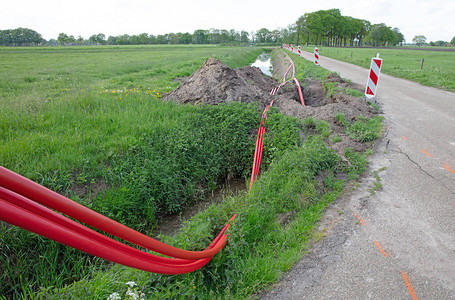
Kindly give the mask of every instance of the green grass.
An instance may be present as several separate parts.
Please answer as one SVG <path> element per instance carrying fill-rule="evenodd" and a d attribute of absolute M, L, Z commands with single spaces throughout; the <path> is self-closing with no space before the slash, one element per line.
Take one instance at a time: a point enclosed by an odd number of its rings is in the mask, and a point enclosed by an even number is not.
<path fill-rule="evenodd" d="M 235 68 L 250 63 L 263 51 L 258 48 L 198 47 L 148 47 L 0 48 L 0 164 L 144 233 L 150 232 L 155 224 L 155 213 L 173 214 L 186 205 L 202 199 L 229 175 L 243 177 L 249 172 L 255 140 L 250 137 L 251 130 L 257 127 L 261 116 L 256 105 L 185 106 L 160 101 L 161 95 L 179 85 L 172 79 L 192 74 L 210 55 L 216 57 Z M 88 276 L 99 266 L 99 261 L 79 252 L 2 223 L 0 234 L 0 295 L 24 295 L 44 287 L 60 286 Z"/>
<path fill-rule="evenodd" d="M 345 129 L 344 131 L 351 139 L 355 141 L 366 142 L 370 142 L 376 140 L 381 135 L 382 131 L 382 122 L 384 118 L 381 116 L 375 116 L 369 119 L 360 115 L 355 122 L 351 123 L 345 119 L 345 116 L 341 113 L 337 113 L 335 116 L 338 121 L 343 125 Z"/>
<path fill-rule="evenodd" d="M 167 242 L 179 247 L 194 249 L 204 246 L 225 221 L 234 213 L 239 213 L 231 228 L 229 242 L 224 250 L 202 269 L 189 274 L 170 276 L 148 273 L 117 266 L 103 272 L 98 272 L 92 279 L 79 281 L 73 285 L 51 293 L 41 294 L 50 299 L 61 297 L 65 298 L 104 299 L 114 292 L 123 293 L 126 289 L 125 282 L 134 280 L 148 298 L 211 298 L 244 299 L 275 281 L 298 260 L 305 251 L 316 224 L 327 204 L 334 200 L 343 188 L 343 181 L 337 178 L 337 173 L 346 171 L 347 166 L 341 163 L 339 157 L 325 145 L 321 137 L 315 136 L 296 149 L 288 151 L 272 162 L 269 169 L 258 180 L 250 193 L 244 193 L 236 197 L 227 197 L 221 204 L 213 205 L 189 220 L 175 238 L 167 238 Z M 323 182 L 316 181 L 316 176 L 322 173 L 326 176 Z"/>
<path fill-rule="evenodd" d="M 455 77 L 455 52 L 443 51 L 415 50 L 392 49 L 350 48 L 343 48 L 321 47 L 319 49 L 320 55 L 351 63 L 366 68 L 370 68 L 371 59 L 379 52 L 383 62 L 382 72 L 394 76 L 418 82 L 424 85 L 434 87 L 451 91 L 455 91 L 455 80 L 452 79 Z M 305 51 L 313 52 L 314 47 L 304 47 Z M 421 71 L 421 59 L 424 58 L 424 65 Z"/>
<path fill-rule="evenodd" d="M 261 115 L 256 105 L 236 104 L 212 106 L 182 105 L 160 101 L 162 94 L 178 85 L 173 78 L 190 75 L 209 55 L 219 58 L 232 67 L 242 66 L 252 61 L 264 49 L 256 48 L 190 47 L 143 46 L 138 47 L 23 48 L 0 49 L 1 74 L 2 96 L 0 103 L 0 164 L 43 184 L 83 204 L 138 230 L 148 234 L 155 224 L 154 214 L 175 212 L 208 194 L 229 175 L 248 177 L 251 168 L 256 132 Z M 216 233 L 234 213 L 238 214 L 230 230 L 229 243 L 207 266 L 193 273 L 173 276 L 147 273 L 118 265 L 110 265 L 72 249 L 3 223 L 0 233 L 0 298 L 105 299 L 115 291 L 124 296 L 128 290 L 144 294 L 146 298 L 247 298 L 275 281 L 298 260 L 307 249 L 317 222 L 326 206 L 340 194 L 345 182 L 343 173 L 354 179 L 365 170 L 368 152 L 362 154 L 347 148 L 345 155 L 349 165 L 325 144 L 332 131 L 328 122 L 312 119 L 303 121 L 283 115 L 271 108 L 266 125 L 264 163 L 259 177 L 250 193 L 242 192 L 234 197 L 228 197 L 188 220 L 174 237 L 160 236 L 165 243 L 190 250 L 205 248 Z M 380 130 L 377 121 L 362 120 L 352 129 L 353 137 L 368 140 L 377 136 L 369 130 Z M 299 79 L 310 75 L 327 76 L 320 68 L 311 68 L 296 63 Z M 127 287 L 129 280 L 138 284 L 134 287 Z"/>

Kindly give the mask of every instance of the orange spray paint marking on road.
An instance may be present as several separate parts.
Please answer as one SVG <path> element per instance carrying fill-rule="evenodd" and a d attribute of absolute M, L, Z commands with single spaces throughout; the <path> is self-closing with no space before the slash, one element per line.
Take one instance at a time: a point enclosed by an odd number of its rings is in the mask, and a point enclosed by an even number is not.
<path fill-rule="evenodd" d="M 365 226 L 364 222 L 357 214 L 353 213 L 353 214 L 359 221 L 362 226 Z"/>
<path fill-rule="evenodd" d="M 384 251 L 378 241 L 374 241 L 375 244 L 383 256 L 386 257 L 388 256 L 386 252 Z"/>
<path fill-rule="evenodd" d="M 428 156 L 432 158 L 433 156 L 428 153 L 428 152 L 423 149 L 421 149 L 421 152 Z"/>
<path fill-rule="evenodd" d="M 443 165 L 446 170 L 450 172 L 455 174 L 455 171 L 450 168 L 449 165 L 445 164 Z"/>
<path fill-rule="evenodd" d="M 418 299 L 409 280 L 407 275 L 403 270 L 402 275 L 402 276 L 406 285 L 411 296 L 413 300 L 418 300 Z"/>
<path fill-rule="evenodd" d="M 401 138 L 406 141 L 408 141 L 408 139 L 403 136 Z"/>

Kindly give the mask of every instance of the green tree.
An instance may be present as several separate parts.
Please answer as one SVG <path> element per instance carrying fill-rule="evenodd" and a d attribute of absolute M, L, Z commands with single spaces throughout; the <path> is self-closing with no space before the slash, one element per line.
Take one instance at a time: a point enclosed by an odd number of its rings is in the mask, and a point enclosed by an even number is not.
<path fill-rule="evenodd" d="M 417 46 L 421 46 L 425 44 L 426 42 L 426 37 L 423 35 L 419 35 L 415 36 L 412 40 L 412 42 L 416 44 Z"/>
<path fill-rule="evenodd" d="M 229 33 L 227 30 L 221 30 L 220 33 L 220 42 L 221 44 L 225 44 L 230 42 Z"/>
<path fill-rule="evenodd" d="M 197 29 L 199 30 L 195 30 L 193 34 L 192 41 L 195 44 L 205 44 L 207 38 L 206 31 L 201 29 Z"/>
<path fill-rule="evenodd" d="M 451 41 L 450 44 L 454 46 L 455 46 L 455 36 L 454 36 Z"/>
<path fill-rule="evenodd" d="M 256 42 L 259 43 L 265 43 L 270 41 L 271 39 L 271 34 L 269 30 L 265 28 L 262 28 L 257 31 L 255 36 L 256 38 Z"/>
<path fill-rule="evenodd" d="M 241 30 L 240 37 L 240 42 L 243 43 L 249 43 L 249 33 L 243 30 L 242 32 Z"/>
<path fill-rule="evenodd" d="M 308 27 L 312 33 L 316 36 L 315 45 L 318 46 L 319 44 L 319 39 L 320 35 L 323 35 L 324 26 L 323 21 L 322 22 L 324 16 L 323 15 L 322 11 L 312 12 L 314 13 L 305 14 L 305 15 Z"/>
<path fill-rule="evenodd" d="M 93 44 L 105 45 L 107 41 L 105 35 L 102 33 L 98 33 L 100 34 L 95 34 L 91 36 L 90 35 L 89 41 L 92 45 Z"/>
<path fill-rule="evenodd" d="M 395 37 L 394 45 L 401 45 L 404 41 L 405 43 L 405 40 L 404 35 L 400 32 L 399 28 L 393 28 L 393 30 Z"/>
<path fill-rule="evenodd" d="M 371 26 L 370 32 L 367 37 L 370 42 L 375 46 L 380 46 L 395 45 L 395 42 L 397 38 L 395 33 L 391 28 L 387 26 L 383 23 L 379 24 L 375 24 Z"/>
<path fill-rule="evenodd" d="M 0 45 L 5 46 L 10 46 L 13 44 L 12 35 L 12 30 L 8 29 L 9 30 L 0 30 Z"/>
<path fill-rule="evenodd" d="M 57 40 L 63 47 L 66 44 L 69 38 L 69 36 L 68 35 L 64 33 L 60 33 L 58 36 Z"/>
<path fill-rule="evenodd" d="M 192 40 L 192 35 L 189 33 L 187 32 L 183 34 L 182 37 L 182 43 L 185 44 L 191 44 Z"/>

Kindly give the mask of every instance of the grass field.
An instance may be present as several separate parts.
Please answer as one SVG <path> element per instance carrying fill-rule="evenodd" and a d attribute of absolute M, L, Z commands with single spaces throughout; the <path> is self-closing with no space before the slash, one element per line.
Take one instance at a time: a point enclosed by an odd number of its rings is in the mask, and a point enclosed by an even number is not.
<path fill-rule="evenodd" d="M 126 47 L 0 48 L 0 164 L 44 185 L 141 232 L 149 234 L 156 224 L 155 215 L 174 213 L 206 196 L 230 176 L 247 178 L 251 169 L 255 140 L 253 135 L 262 117 L 257 105 L 237 103 L 216 106 L 184 105 L 160 101 L 161 95 L 179 85 L 175 78 L 191 75 L 208 57 L 216 57 L 232 67 L 239 67 L 252 62 L 264 49 L 257 48 L 146 46 Z M 347 177 L 352 180 L 365 171 L 367 153 L 346 151 L 344 161 L 326 145 L 331 129 L 327 122 L 310 119 L 305 121 L 285 116 L 272 108 L 268 117 L 265 141 L 267 167 L 250 192 L 227 198 L 192 218 L 175 237 L 161 236 L 165 242 L 188 250 L 205 248 L 208 242 L 233 213 L 239 213 L 230 230 L 229 244 L 204 268 L 190 274 L 171 276 L 152 274 L 117 265 L 112 265 L 23 230 L 0 223 L 0 298 L 91 299 L 105 299 L 115 291 L 126 298 L 128 292 L 143 293 L 146 298 L 246 298 L 273 282 L 301 256 L 312 236 L 314 227 L 325 207 L 341 193 Z M 302 60 L 298 64 L 301 74 L 315 74 L 321 78 L 329 73 Z M 378 132 L 378 129 L 360 128 L 356 132 Z M 137 283 L 136 287 L 127 287 L 129 280 Z M 369 126 L 366 122 L 356 123 L 356 127 Z M 345 122 L 346 132 L 354 125 Z M 282 223 L 283 216 L 287 216 L 288 222 Z M 307 137 L 303 142 L 301 132 Z"/>
<path fill-rule="evenodd" d="M 320 56 L 325 56 L 357 65 L 366 68 L 370 67 L 371 58 L 376 56 L 380 52 L 380 57 L 384 60 L 382 72 L 394 76 L 418 82 L 424 85 L 434 87 L 451 91 L 455 91 L 455 52 L 441 51 L 419 50 L 388 49 L 354 48 L 343 48 L 319 47 Z M 304 50 L 312 53 L 315 48 L 307 46 Z M 420 69 L 422 57 L 424 60 L 423 70 Z"/>
<path fill-rule="evenodd" d="M 248 138 L 252 129 L 257 127 L 260 117 L 257 107 L 241 105 L 210 107 L 183 106 L 159 100 L 162 95 L 179 85 L 173 78 L 191 75 L 208 57 L 217 57 L 233 67 L 243 66 L 254 60 L 263 50 L 258 48 L 194 47 L 134 47 L 0 48 L 0 164 L 123 223 L 143 232 L 148 233 L 155 224 L 154 216 L 158 213 L 167 214 L 176 212 L 186 205 L 202 198 L 224 180 L 228 173 L 241 177 L 250 167 L 251 156 L 254 149 L 254 141 Z M 0 294 L 12 295 L 25 294 L 43 287 L 60 286 L 87 276 L 101 262 L 81 253 L 2 223 L 0 234 Z"/>

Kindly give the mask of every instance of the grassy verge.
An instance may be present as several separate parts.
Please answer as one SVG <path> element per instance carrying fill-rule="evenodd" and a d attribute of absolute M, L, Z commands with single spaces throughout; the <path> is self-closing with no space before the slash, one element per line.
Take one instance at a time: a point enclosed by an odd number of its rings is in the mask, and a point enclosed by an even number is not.
<path fill-rule="evenodd" d="M 93 278 L 82 280 L 62 289 L 41 293 L 44 297 L 52 299 L 62 297 L 92 299 L 103 299 L 109 296 L 127 298 L 127 293 L 134 293 L 148 299 L 175 298 L 245 299 L 276 281 L 286 271 L 308 250 L 308 243 L 313 237 L 314 229 L 326 206 L 340 195 L 347 180 L 355 179 L 366 170 L 367 156 L 372 152 L 359 153 L 351 149 L 347 149 L 343 159 L 327 146 L 331 130 L 330 125 L 325 121 L 312 119 L 300 120 L 282 115 L 272 108 L 266 124 L 268 129 L 265 139 L 265 168 L 249 193 L 242 193 L 235 197 L 226 197 L 222 203 L 211 206 L 188 221 L 175 237 L 162 236 L 163 240 L 170 244 L 188 249 L 200 249 L 206 246 L 217 231 L 232 214 L 239 214 L 230 230 L 230 239 L 226 248 L 201 270 L 188 274 L 171 276 L 148 273 L 118 266 L 93 274 Z M 368 143 L 378 137 L 381 129 L 381 118 L 369 120 L 360 118 L 358 122 L 350 123 L 343 119 L 345 134 L 352 133 L 352 138 Z M 299 69 L 307 76 L 318 74 L 323 79 L 328 75 L 318 68 L 302 65 Z M 303 141 L 300 137 L 302 133 L 308 137 Z"/>
<path fill-rule="evenodd" d="M 196 200 L 212 189 L 230 173 L 241 176 L 249 173 L 254 146 L 254 133 L 259 123 L 260 113 L 254 105 L 185 106 L 160 102 L 160 92 L 177 85 L 171 79 L 193 71 L 196 67 L 185 63 L 186 52 L 160 47 L 149 59 L 155 59 L 157 66 L 165 59 L 169 65 L 161 74 L 152 63 L 147 69 L 124 67 L 135 63 L 119 63 L 120 69 L 106 65 L 105 78 L 96 78 L 101 65 L 87 73 L 79 73 L 81 64 L 75 63 L 69 73 L 80 80 L 82 87 L 64 89 L 56 80 L 54 90 L 39 80 L 29 82 L 19 75 L 9 85 L 21 88 L 24 80 L 23 93 L 11 91 L 2 103 L 2 117 L 10 118 L 11 123 L 2 123 L 2 146 L 0 153 L 1 164 L 40 182 L 145 233 L 153 227 L 155 212 L 176 212 L 181 206 Z M 233 213 L 239 214 L 231 226 L 229 244 L 207 266 L 193 273 L 171 276 L 148 273 L 117 265 L 107 266 L 89 256 L 1 223 L 1 295 L 7 298 L 17 297 L 55 299 L 67 298 L 84 299 L 105 299 L 112 295 L 128 299 L 134 293 L 151 299 L 174 298 L 245 298 L 277 280 L 306 250 L 315 225 L 325 207 L 342 192 L 346 177 L 355 178 L 365 170 L 367 153 L 358 153 L 348 148 L 345 154 L 349 164 L 327 146 L 330 129 L 322 120 L 303 121 L 284 116 L 272 109 L 268 117 L 263 172 L 251 191 L 230 197 L 193 217 L 174 237 L 162 236 L 162 240 L 175 246 L 191 250 L 204 248 Z M 231 66 L 244 64 L 260 53 L 262 49 L 237 48 L 229 49 L 195 47 L 201 61 L 206 53 L 217 52 Z M 37 85 L 36 100 L 48 93 L 57 93 L 53 101 L 33 103 L 29 83 Z M 149 52 L 139 47 L 137 52 L 125 47 L 122 61 L 129 61 L 134 54 L 137 60 Z M 366 131 L 346 123 L 345 127 L 361 138 Z M 320 71 L 304 66 L 303 76 Z M 30 147 L 21 140 L 22 135 L 34 144 Z M 357 126 L 369 126 L 377 123 L 366 121 Z M 149 80 L 152 76 L 146 72 L 156 74 L 153 85 Z M 66 64 L 78 58 L 71 54 Z M 97 60 L 105 57 L 96 53 Z M 307 138 L 302 142 L 302 131 Z M 24 94 L 24 103 L 18 100 Z M 60 67 L 55 65 L 56 74 Z"/>
<path fill-rule="evenodd" d="M 371 59 L 379 52 L 384 61 L 382 72 L 394 76 L 418 82 L 424 85 L 434 87 L 451 91 L 455 91 L 455 82 L 453 79 L 455 75 L 455 52 L 414 50 L 390 49 L 375 49 L 343 48 L 321 47 L 319 51 L 321 55 L 347 62 L 366 68 L 370 68 Z M 312 53 L 314 48 L 312 47 L 303 47 L 304 50 Z M 420 69 L 422 59 L 424 59 L 423 70 Z"/>
<path fill-rule="evenodd" d="M 174 78 L 191 74 L 210 56 L 218 57 L 233 67 L 244 65 L 254 60 L 262 50 L 257 48 L 189 47 L 149 47 L 14 48 L 0 49 L 0 164 L 144 233 L 150 232 L 155 224 L 156 213 L 168 214 L 176 212 L 186 205 L 201 199 L 228 176 L 244 176 L 254 149 L 254 140 L 249 136 L 260 120 L 257 107 L 244 105 L 205 107 L 185 106 L 162 102 L 159 98 L 166 92 L 178 85 Z M 101 261 L 79 252 L 0 222 L 0 294 L 8 298 L 28 295 L 41 288 L 59 287 L 90 275 L 100 268 Z"/>
<path fill-rule="evenodd" d="M 245 299 L 274 282 L 297 261 L 306 250 L 312 237 L 316 223 L 322 214 L 326 205 L 333 201 L 343 190 L 345 174 L 350 174 L 354 178 L 365 171 L 367 153 L 361 154 L 349 149 L 346 154 L 349 164 L 345 162 L 327 146 L 324 137 L 319 133 L 315 134 L 305 126 L 305 122 L 298 122 L 294 128 L 305 132 L 309 137 L 300 146 L 296 145 L 284 151 L 271 162 L 269 167 L 256 182 L 249 193 L 243 193 L 235 197 L 226 197 L 222 203 L 213 205 L 186 222 L 180 232 L 174 237 L 161 237 L 168 243 L 188 249 L 199 249 L 205 246 L 228 218 L 236 212 L 238 216 L 231 226 L 229 244 L 209 264 L 200 270 L 189 274 L 171 276 L 147 273 L 120 266 L 114 266 L 108 270 L 95 273 L 92 278 L 77 282 L 65 288 L 40 294 L 46 298 L 104 299 L 114 294 L 122 297 L 133 290 L 127 286 L 128 281 L 136 284 L 134 292 L 148 299 L 177 298 L 208 298 Z M 269 116 L 269 120 L 287 118 L 278 114 Z"/>

